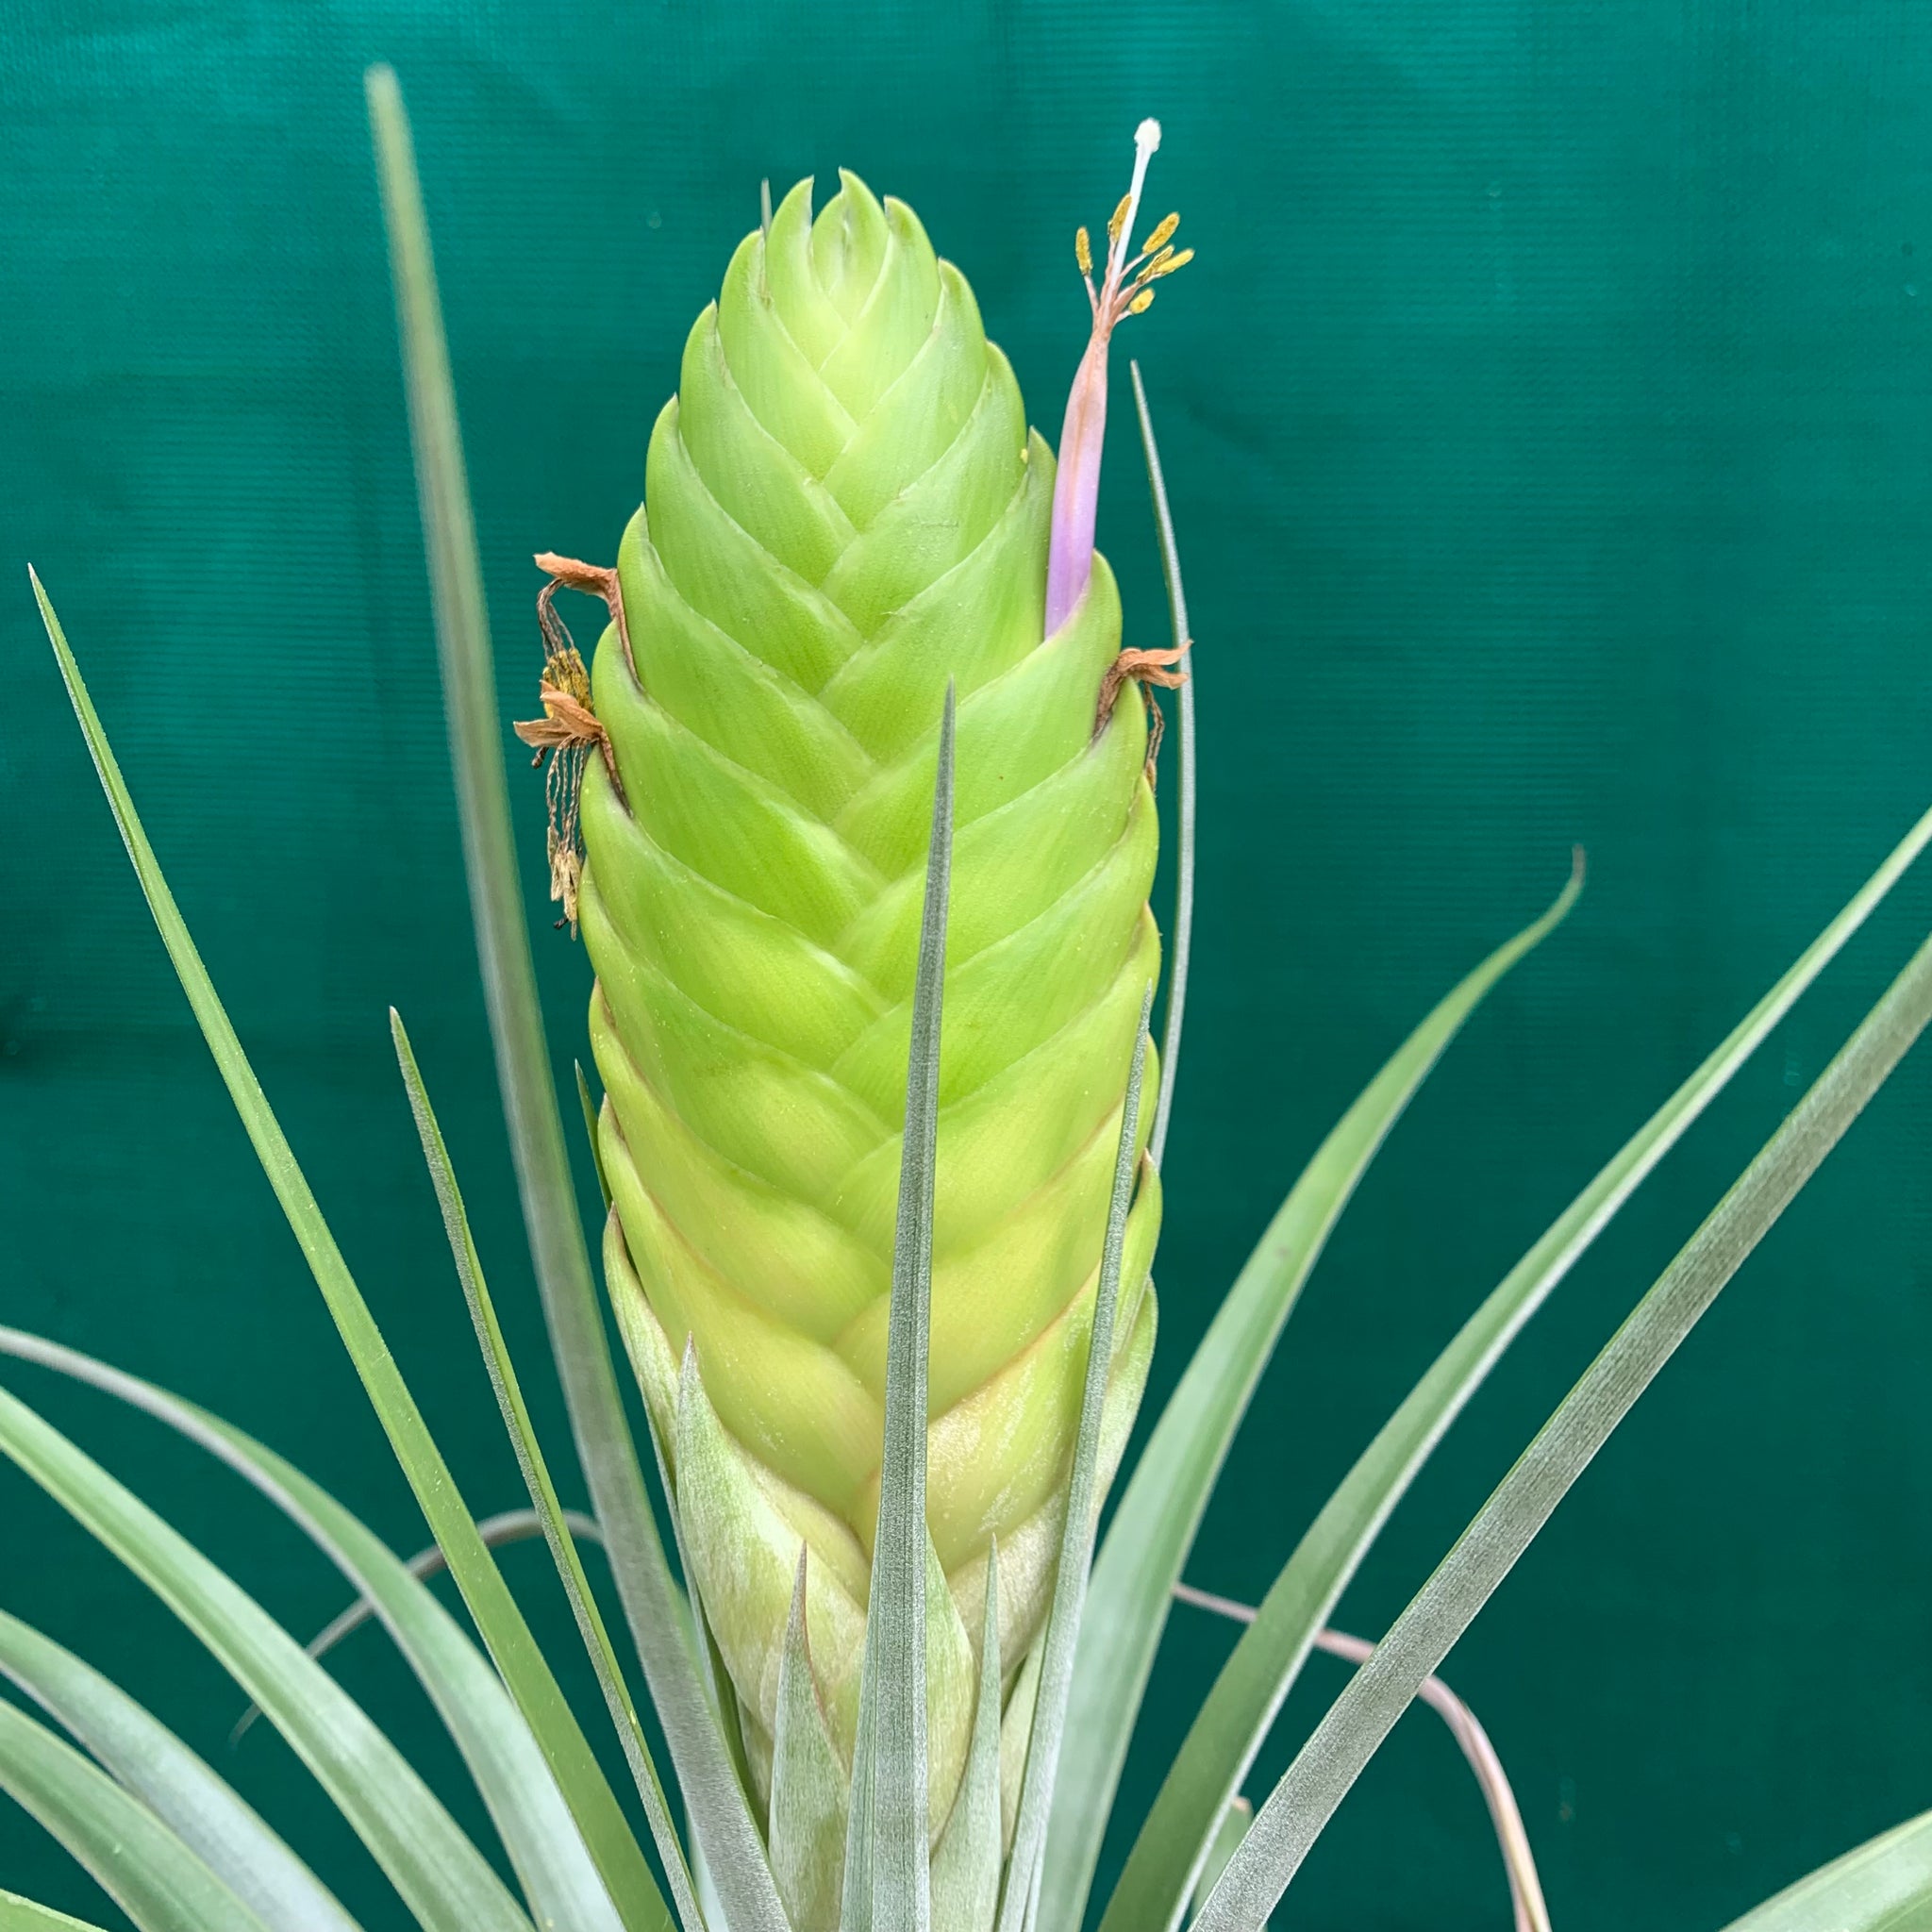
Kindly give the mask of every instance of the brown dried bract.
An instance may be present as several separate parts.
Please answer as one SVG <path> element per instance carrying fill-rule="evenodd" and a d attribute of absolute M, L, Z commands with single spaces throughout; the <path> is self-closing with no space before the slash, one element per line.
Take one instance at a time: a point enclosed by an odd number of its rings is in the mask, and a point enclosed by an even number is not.
<path fill-rule="evenodd" d="M 1148 716 L 1148 741 L 1145 768 L 1148 783 L 1153 784 L 1158 755 L 1164 732 L 1164 716 L 1147 687 L 1177 688 L 1187 681 L 1188 673 L 1174 668 L 1192 647 L 1191 638 L 1180 646 L 1157 650 L 1123 649 L 1108 666 L 1103 677 L 1097 704 L 1093 735 L 1096 741 L 1108 724 L 1123 689 L 1130 680 L 1140 685 Z"/>
<path fill-rule="evenodd" d="M 569 588 L 598 598 L 607 606 L 627 665 L 635 676 L 636 666 L 628 633 L 618 572 L 615 567 L 599 567 L 552 553 L 537 553 L 533 561 L 551 580 L 539 599 L 540 622 L 544 622 L 544 612 L 555 612 L 551 602 L 558 588 Z M 546 643 L 551 636 L 550 625 L 545 621 Z"/>
<path fill-rule="evenodd" d="M 623 790 L 609 734 L 594 714 L 589 671 L 554 603 L 558 588 L 573 588 L 599 597 L 608 604 L 628 663 L 630 652 L 617 573 L 546 553 L 534 559 L 550 576 L 536 601 L 546 655 L 539 692 L 544 714 L 541 718 L 513 724 L 519 739 L 535 748 L 534 767 L 551 759 L 546 776 L 547 842 L 552 901 L 561 904 L 564 923 L 576 932 L 578 890 L 584 860 L 579 816 L 584 766 L 594 748 L 621 798 Z"/>

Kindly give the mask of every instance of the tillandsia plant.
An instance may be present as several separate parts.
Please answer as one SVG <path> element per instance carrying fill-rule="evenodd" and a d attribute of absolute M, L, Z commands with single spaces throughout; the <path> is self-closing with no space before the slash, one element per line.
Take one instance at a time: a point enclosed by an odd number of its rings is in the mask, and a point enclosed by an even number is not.
<path fill-rule="evenodd" d="M 201 1445 L 305 1529 L 355 1590 L 357 1606 L 306 1651 L 211 1562 L 16 1394 L 0 1390 L 0 1449 L 152 1588 L 286 1738 L 425 1932 L 1257 1932 L 1374 1748 L 1419 1696 L 1446 1717 L 1485 1786 L 1523 1932 L 1549 1925 L 1522 1824 L 1481 1727 L 1432 1674 L 1584 1466 L 1932 1017 L 1928 941 L 1591 1366 L 1378 1643 L 1329 1629 L 1327 1617 L 1407 1486 L 1531 1313 L 1932 840 L 1929 813 L 1477 1307 L 1354 1464 L 1252 1609 L 1182 1582 L 1195 1530 L 1240 1420 L 1327 1234 L 1404 1106 L 1486 991 L 1562 920 L 1581 881 L 1450 990 L 1324 1140 L 1225 1297 L 1095 1537 L 1148 1373 L 1159 1181 L 1181 1035 L 1192 888 L 1193 718 L 1185 596 L 1145 394 L 1133 383 L 1173 615 L 1171 647 L 1124 652 L 1115 584 L 1092 547 L 1112 331 L 1189 253 L 1140 216 L 1153 123 L 1100 256 L 1078 235 L 1093 321 L 1055 454 L 1035 435 L 960 272 L 936 256 L 911 212 L 848 175 L 821 209 L 796 187 L 734 255 L 649 442 L 643 501 L 608 568 L 544 557 L 542 716 L 516 727 L 547 768 L 551 887 L 595 967 L 589 1034 L 605 1098 L 577 1079 L 607 1214 L 599 1296 L 539 1014 L 479 567 L 414 159 L 393 75 L 369 76 L 476 938 L 535 1274 L 591 1508 L 564 1507 L 522 1394 L 426 1089 L 399 1016 L 392 1037 L 459 1280 L 528 1493 L 528 1507 L 475 1516 L 436 1447 L 196 955 L 44 589 L 33 588 L 106 793 L 185 991 L 435 1541 L 407 1562 L 275 1452 L 187 1401 L 45 1339 L 0 1329 L 0 1352 L 97 1387 Z M 355 1932 L 332 1890 L 200 1756 L 56 1640 L 0 1613 L 0 1670 L 53 1724 L 0 1701 L 0 1784 L 72 1850 L 142 1932 Z M 1093 1894 L 1101 1843 L 1168 1612 L 1178 1598 L 1245 1624 L 1102 1903 Z M 373 1615 L 428 1690 L 499 1834 L 508 1880 L 316 1657 Z M 1737 1923 L 1750 1932 L 1900 1927 L 1932 1915 L 1932 1813 L 1856 1851 Z M 635 1790 L 620 1799 L 496 1564 L 500 1542 L 546 1539 Z M 1158 1057 L 1148 1032 L 1162 960 L 1151 912 L 1158 709 L 1148 684 L 1177 691 L 1177 890 Z M 1241 1790 L 1302 1662 L 1319 1645 L 1360 1667 L 1257 1809 Z M 610 621 L 587 668 L 556 606 L 559 587 L 602 597 Z M 0 1893 L 0 1932 L 79 1923 Z M 583 1561 L 600 1544 L 623 1621 L 607 1624 Z M 475 1636 L 425 1586 L 449 1569 Z M 669 1785 L 636 1702 L 640 1680 L 657 1715 Z"/>
<path fill-rule="evenodd" d="M 686 343 L 679 388 L 651 435 L 644 492 L 611 574 L 545 557 L 558 580 L 605 594 L 611 616 L 587 685 L 548 602 L 543 719 L 518 729 L 574 766 L 551 770 L 554 890 L 598 969 L 590 1032 L 606 1095 L 597 1139 L 613 1206 L 603 1246 L 608 1290 L 673 1481 L 689 1578 L 723 1662 L 781 1895 L 802 1927 L 836 1924 L 881 1508 L 896 1221 L 935 780 L 944 757 L 953 835 L 941 899 L 946 960 L 930 1180 L 926 1336 L 914 1365 L 927 1421 L 918 1593 L 924 1598 L 926 1831 L 941 1893 L 987 1893 L 992 1813 L 958 1801 L 988 1696 L 1036 1656 L 1065 1530 L 1067 1475 L 1093 1339 L 1107 1351 L 1095 1501 L 1124 1448 L 1154 1345 L 1158 1173 L 1142 1156 L 1154 1108 L 1127 1120 L 1129 1072 L 1159 956 L 1149 894 L 1158 838 L 1145 710 L 1124 695 L 1120 600 L 1092 542 L 1109 334 L 1185 258 L 1171 216 L 1131 249 L 1152 125 L 1142 127 L 1133 186 L 1116 212 L 1058 471 L 958 269 L 937 258 L 914 214 L 850 175 L 816 217 L 805 180 L 740 247 Z M 1105 1307 L 1102 1254 L 1124 1132 L 1135 1191 Z M 1037 1667 L 1007 1718 L 1008 1767 L 1022 1760 Z"/>

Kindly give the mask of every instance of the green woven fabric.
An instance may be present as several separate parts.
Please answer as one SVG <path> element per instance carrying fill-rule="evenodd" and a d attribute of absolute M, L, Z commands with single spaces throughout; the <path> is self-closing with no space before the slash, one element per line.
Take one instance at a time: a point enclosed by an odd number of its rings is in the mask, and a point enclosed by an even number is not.
<path fill-rule="evenodd" d="M 1492 943 L 1548 901 L 1582 841 L 1591 882 L 1573 920 L 1486 1007 L 1404 1121 L 1350 1208 L 1238 1444 L 1189 1576 L 1251 1601 L 1357 1450 L 1474 1301 L 1841 902 L 1932 794 L 1932 10 L 1890 0 L 0 0 L 0 1311 L 193 1395 L 270 1440 L 402 1547 L 425 1540 L 152 934 L 48 659 L 23 565 L 55 595 L 183 908 L 386 1331 L 480 1509 L 519 1500 L 388 1048 L 385 1007 L 401 1009 L 451 1143 L 525 1375 L 540 1349 L 469 938 L 360 69 L 395 62 L 414 116 L 464 419 L 507 718 L 529 715 L 540 548 L 605 561 L 646 489 L 646 449 L 694 317 L 715 293 L 758 189 L 842 166 L 919 210 L 1050 437 L 1088 326 L 1071 260 L 1076 223 L 1098 231 L 1145 113 L 1165 129 L 1150 192 L 1200 250 L 1152 312 L 1123 334 L 1099 541 L 1119 575 L 1124 641 L 1167 642 L 1124 358 L 1141 358 L 1169 468 L 1198 644 L 1203 738 L 1201 913 L 1160 1262 L 1162 1335 L 1142 1415 L 1170 1387 L 1294 1168 L 1426 1006 Z M 1924 1605 L 1932 1594 L 1926 1072 L 1910 1061 L 1615 1441 L 1448 1664 L 1517 1779 L 1561 1932 L 1704 1932 L 1932 1792 Z M 1441 1451 L 1342 1608 L 1369 1636 L 1396 1612 L 1510 1457 L 1924 931 L 1932 888 L 1912 878 L 1519 1342 Z M 150 1601 L 21 1484 L 0 1480 L 6 1606 L 115 1674 L 256 1797 L 373 1932 L 403 1932 L 403 1916 L 258 1725 L 230 1759 L 223 1741 L 242 1699 Z M 1297 1883 L 1307 1932 L 1506 1924 L 1480 1803 L 1424 1713 L 1407 1719 Z M 202 1464 L 94 1401 L 8 1374 L 307 1634 L 341 1607 L 341 1582 Z M 569 1082 L 592 966 L 568 935 L 543 931 L 541 780 L 515 770 L 551 1041 Z M 1123 1807 L 1149 1798 L 1228 1635 L 1178 1611 Z M 341 1654 L 345 1677 L 482 1830 L 434 1724 L 373 1632 Z M 20 1814 L 0 1809 L 0 1883 L 113 1925 L 112 1910 Z M 575 1642 L 538 1550 L 506 1559 L 560 1657 Z M 1280 1767 L 1341 1666 L 1315 1663 L 1257 1778 Z"/>

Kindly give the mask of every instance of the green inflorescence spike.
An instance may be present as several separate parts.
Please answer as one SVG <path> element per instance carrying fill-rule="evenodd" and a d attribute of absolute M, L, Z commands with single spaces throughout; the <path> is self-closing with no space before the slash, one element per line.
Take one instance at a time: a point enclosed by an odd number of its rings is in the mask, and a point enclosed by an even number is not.
<path fill-rule="evenodd" d="M 828 1738 L 849 1771 L 879 1479 L 895 1198 L 938 724 L 949 679 L 958 689 L 956 815 L 943 1010 L 929 1359 L 927 1517 L 940 1572 L 929 1656 L 929 1831 L 945 1832 L 973 1745 L 989 1578 L 1006 1694 L 1038 1638 L 1051 1589 L 1132 1041 L 1160 944 L 1146 901 L 1158 845 L 1142 706 L 1123 701 L 1095 732 L 1100 688 L 1120 645 L 1120 602 L 1105 563 L 1067 625 L 1041 637 L 1053 464 L 959 271 L 937 258 L 916 217 L 850 175 L 815 217 L 808 180 L 741 243 L 685 347 L 678 392 L 655 424 L 639 509 L 617 558 L 623 625 L 608 627 L 592 662 L 591 702 L 611 755 L 585 760 L 577 912 L 597 976 L 590 1024 L 602 1085 L 601 1158 L 613 1204 L 608 1285 L 661 1441 L 675 1445 L 683 1538 L 738 1700 L 750 1768 L 768 1807 L 776 1730 L 796 1741 L 805 1656 Z M 1118 1459 L 1144 1378 L 1155 1313 L 1147 1281 L 1160 1208 L 1150 1169 L 1130 1223 L 1104 1465 Z M 809 1552 L 798 1644 L 787 1641 L 801 1544 Z"/>

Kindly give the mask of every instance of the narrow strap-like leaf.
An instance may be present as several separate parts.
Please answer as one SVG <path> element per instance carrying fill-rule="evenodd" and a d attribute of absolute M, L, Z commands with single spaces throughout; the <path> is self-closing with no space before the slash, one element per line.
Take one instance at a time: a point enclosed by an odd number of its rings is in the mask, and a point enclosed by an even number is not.
<path fill-rule="evenodd" d="M 1001 1724 L 1001 1789 L 1003 1842 L 1010 1842 L 1018 1824 L 1018 1809 L 1040 1680 L 1042 1645 L 1038 1637 L 1024 1658 L 1006 1703 Z"/>
<path fill-rule="evenodd" d="M 772 1765 L 769 1840 L 774 1873 L 795 1932 L 838 1932 L 848 1801 L 848 1779 L 815 1689 L 806 1621 L 808 1550 L 802 1542 L 780 1663 Z"/>
<path fill-rule="evenodd" d="M 116 1479 L 10 1392 L 0 1389 L 0 1454 L 6 1455 L 163 1601 L 254 1700 L 291 1745 L 387 1874 L 425 1932 L 531 1932 L 530 1924 L 495 1874 L 419 1776 L 368 1716 L 241 1588 Z"/>
<path fill-rule="evenodd" d="M 102 1928 L 5 1890 L 0 1890 L 0 1932 L 102 1932 Z"/>
<path fill-rule="evenodd" d="M 575 1082 L 591 1157 L 604 1208 L 608 1212 L 611 1207 L 612 1195 L 604 1165 L 600 1144 L 596 1108 L 581 1060 L 574 1063 Z"/>
<path fill-rule="evenodd" d="M 867 1781 L 857 1789 L 847 1855 L 847 1919 L 854 1917 L 854 1887 L 865 1893 L 863 1924 L 874 1932 L 924 1932 L 930 1921 L 926 1719 L 927 1579 L 925 1503 L 928 1343 L 943 974 L 952 844 L 955 697 L 949 681 L 941 716 L 923 912 L 911 1011 L 908 1081 L 887 1341 L 887 1379 L 878 1517 L 873 1551 L 857 1745 Z"/>
<path fill-rule="evenodd" d="M 441 1604 L 367 1526 L 298 1470 L 238 1428 L 167 1391 L 71 1349 L 22 1331 L 0 1327 L 0 1352 L 74 1378 L 151 1416 L 224 1462 L 296 1524 L 372 1607 L 432 1701 L 476 1784 L 522 1884 L 541 1918 L 585 1932 L 618 1932 L 621 1923 L 533 1738 L 492 1668 Z"/>
<path fill-rule="evenodd" d="M 1072 1686 L 1095 1530 L 1097 1464 L 1127 1222 L 1133 1200 L 1142 1079 L 1150 1042 L 1147 1029 L 1152 999 L 1151 987 L 1142 1007 L 1127 1074 L 1112 1191 L 1096 1290 L 1079 1418 L 1071 1463 L 1065 1516 L 1042 1646 L 1041 1675 L 1007 1886 L 999 1921 L 1001 1932 L 1029 1932 L 1040 1898 L 1039 1873 Z"/>
<path fill-rule="evenodd" d="M 540 1745 L 625 1924 L 634 1932 L 660 1932 L 670 1916 L 620 1808 L 536 1641 L 476 1532 L 455 1481 L 353 1277 L 206 971 L 147 838 L 51 603 L 36 576 L 34 589 L 72 702 L 158 928 L 225 1083 L 397 1459 L 433 1533 L 450 1558 L 452 1574 L 495 1662 Z"/>
<path fill-rule="evenodd" d="M 639 1654 L 685 1804 L 708 1849 L 708 1865 L 735 1932 L 788 1932 L 764 1851 L 702 1679 L 692 1637 L 663 1550 L 611 1358 L 577 1208 L 539 1004 L 510 821 L 491 638 L 437 286 L 408 125 L 393 72 L 377 66 L 365 78 L 390 244 L 441 666 L 476 941 L 520 1196 L 545 1319 L 577 1451 L 630 1634 Z"/>
<path fill-rule="evenodd" d="M 477 1519 L 476 1528 L 486 1546 L 493 1550 L 544 1536 L 542 1520 L 534 1509 L 525 1507 Z M 306 1654 L 318 1661 L 367 1622 L 379 1616 L 380 1608 L 373 1598 L 361 1594 L 305 1643 Z M 403 1561 L 408 1574 L 420 1582 L 447 1571 L 447 1560 L 440 1546 L 432 1542 Z M 601 1544 L 601 1534 L 592 1519 L 581 1511 L 564 1511 L 564 1522 L 574 1541 Z M 240 1741 L 259 1715 L 258 1707 L 250 1706 L 230 1735 L 231 1745 Z"/>
<path fill-rule="evenodd" d="M 1399 1048 L 1318 1148 L 1240 1274 L 1170 1399 L 1128 1483 L 1092 1571 L 1042 1869 L 1042 1920 L 1053 1928 L 1080 1924 L 1119 1777 L 1172 1599 L 1210 1492 L 1236 1430 L 1293 1305 L 1341 1211 L 1397 1118 L 1461 1025 L 1499 978 L 1562 920 L 1581 889 L 1581 866 L 1545 914 L 1485 959 L 1446 996 Z"/>
<path fill-rule="evenodd" d="M 1245 1798 L 1238 1796 L 1228 1801 L 1214 1833 L 1195 1890 L 1192 1908 L 1197 1914 L 1252 1825 L 1254 1815 L 1253 1807 Z"/>
<path fill-rule="evenodd" d="M 591 1589 L 533 1425 L 489 1291 L 448 1152 L 400 1015 L 391 1009 L 393 1043 L 463 1292 L 505 1427 L 644 1808 L 649 1828 L 667 1874 L 684 1932 L 701 1932 L 703 1923 L 663 1788 L 619 1662 Z"/>
<path fill-rule="evenodd" d="M 1430 1676 L 1422 1684 L 1417 1700 L 1436 1711 L 1456 1742 L 1479 1787 L 1493 1825 L 1509 1889 L 1515 1932 L 1552 1932 L 1549 1913 L 1520 1808 L 1496 1749 L 1473 1710 L 1440 1677 Z M 1182 1584 L 1175 1589 L 1176 1599 L 1233 1619 L 1246 1626 L 1256 1620 L 1253 1607 Z M 1374 1643 L 1332 1627 L 1322 1630 L 1314 1647 L 1358 1667 L 1374 1654 Z M 1195 1886 L 1194 1909 L 1198 1907 L 1226 1861 L 1211 1849 Z M 1226 1839 L 1226 1811 L 1211 1843 L 1219 1848 Z M 1252 1807 L 1242 1812 L 1244 1821 L 1252 1819 Z"/>
<path fill-rule="evenodd" d="M 0 1786 L 62 1842 L 142 1932 L 269 1932 L 268 1926 L 166 1824 L 82 1755 L 13 1706 L 0 1701 Z"/>
<path fill-rule="evenodd" d="M 1163 1161 L 1178 1067 L 1190 965 L 1195 879 L 1197 799 L 1196 706 L 1192 645 L 1177 544 L 1161 464 L 1138 361 L 1130 361 L 1130 373 L 1170 607 L 1174 647 L 1183 653 L 1175 666 L 1186 675 L 1178 690 L 1178 741 L 1176 765 L 1175 908 L 1169 941 L 1170 965 L 1157 1106 L 1147 1150 L 1157 1168 Z"/>
<path fill-rule="evenodd" d="M 358 1932 L 354 1921 L 323 1883 L 252 1807 L 194 1752 L 127 1693 L 61 1645 L 5 1612 L 0 1612 L 0 1670 L 85 1747 L 121 1786 L 138 1799 L 273 1932 Z"/>
<path fill-rule="evenodd" d="M 1932 836 L 1932 814 L 1925 816 L 1779 980 L 1576 1197 L 1462 1326 L 1369 1445 L 1303 1535 L 1198 1713 L 1132 1849 L 1103 1923 L 1106 1932 L 1155 1932 L 1173 1924 L 1188 1894 L 1208 1832 L 1228 1796 L 1239 1787 L 1325 1621 L 1394 1507 L 1441 1438 L 1518 1333 L 1629 1196 L 1689 1128 L 1875 907 Z"/>
<path fill-rule="evenodd" d="M 1920 1932 L 1932 1924 L 1932 1812 L 1926 1812 L 1890 1830 L 1810 1874 L 1731 1924 L 1725 1932 Z"/>
<path fill-rule="evenodd" d="M 1549 1932 L 1549 1909 L 1517 1795 L 1480 1720 L 1440 1677 L 1425 1677 L 1415 1700 L 1436 1711 L 1475 1778 L 1495 1832 L 1495 1848 L 1503 1857 L 1503 1876 L 1508 1880 L 1508 1913 L 1517 1932 Z M 1174 1584 L 1174 1603 L 1191 1604 L 1245 1625 L 1254 1623 L 1254 1607 L 1187 1584 Z M 1316 1649 L 1350 1663 L 1366 1663 L 1376 1651 L 1368 1639 L 1329 1628 L 1316 1639 Z M 1196 1911 L 1227 1861 L 1210 1851 L 1193 1890 Z M 1226 1812 L 1223 1813 L 1212 1842 L 1219 1846 L 1226 1837 Z M 1243 1818 L 1255 1816 L 1250 1806 Z"/>
<path fill-rule="evenodd" d="M 936 1922 L 951 1932 L 991 1932 L 998 1906 L 1003 1840 L 1000 1774 L 1002 1674 L 998 1625 L 998 1544 L 995 1537 L 989 1541 L 978 1690 L 969 1753 L 958 1796 L 931 1862 Z"/>
<path fill-rule="evenodd" d="M 1610 1435 L 1932 1019 L 1932 940 L 1927 941 L 1574 1386 L 1313 1732 L 1264 1805 L 1196 1922 L 1197 1932 L 1257 1932 L 1344 1795 L 1427 1676 L 1434 1672 Z"/>

